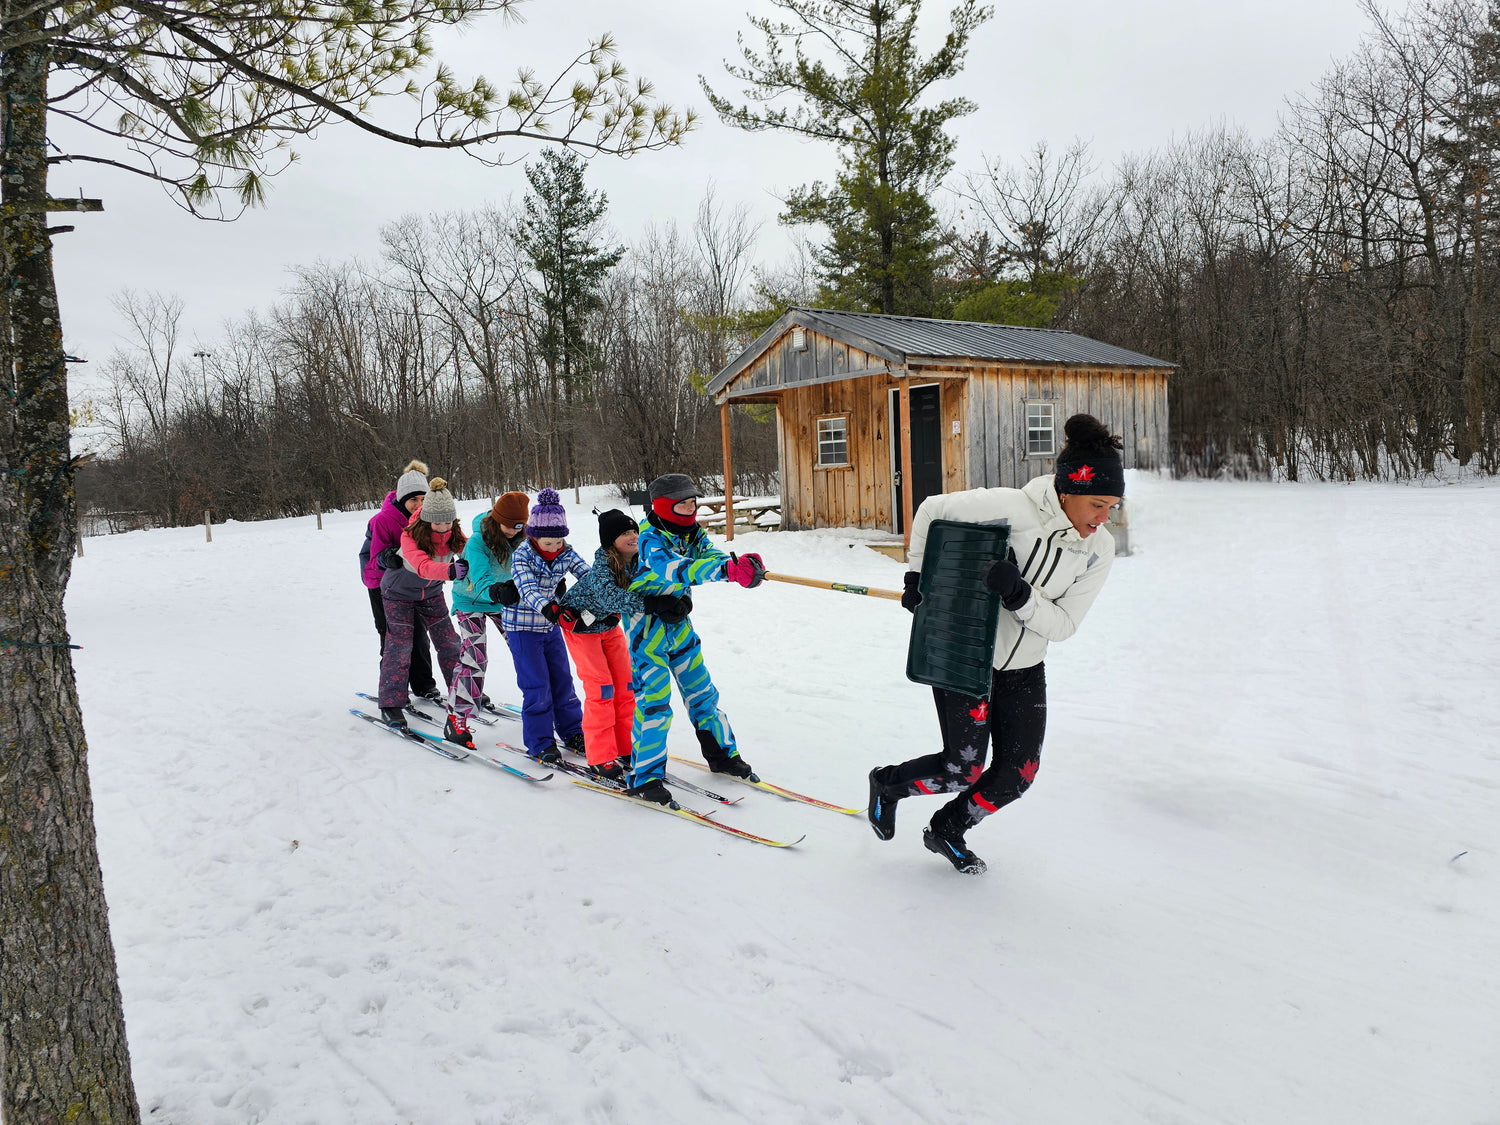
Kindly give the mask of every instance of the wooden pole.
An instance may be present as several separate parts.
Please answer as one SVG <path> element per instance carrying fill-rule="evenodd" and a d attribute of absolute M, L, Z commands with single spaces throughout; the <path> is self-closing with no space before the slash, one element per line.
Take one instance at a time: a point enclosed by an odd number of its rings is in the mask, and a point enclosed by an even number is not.
<path fill-rule="evenodd" d="M 321 501 L 316 499 L 315 500 L 315 512 L 317 519 L 317 529 L 322 530 L 323 528 L 321 506 Z"/>
<path fill-rule="evenodd" d="M 204 523 L 207 542 L 212 542 L 211 521 L 211 515 L 209 510 L 205 510 L 204 515 Z"/>
<path fill-rule="evenodd" d="M 723 488 L 726 536 L 726 541 L 732 541 L 734 537 L 734 514 L 732 488 L 732 472 L 730 407 L 727 399 L 721 406 L 721 417 L 723 464 Z"/>
<path fill-rule="evenodd" d="M 899 397 L 901 444 L 902 509 L 904 545 L 909 548 L 913 515 L 913 497 L 910 393 L 909 378 L 904 372 L 899 382 Z"/>
<path fill-rule="evenodd" d="M 81 558 L 84 557 L 83 533 L 80 527 L 77 538 L 77 557 Z"/>
<path fill-rule="evenodd" d="M 822 589 L 900 601 L 902 593 L 898 591 L 866 587 L 858 585 L 832 582 L 798 576 L 767 572 L 763 575 L 766 580 L 786 583 Z"/>

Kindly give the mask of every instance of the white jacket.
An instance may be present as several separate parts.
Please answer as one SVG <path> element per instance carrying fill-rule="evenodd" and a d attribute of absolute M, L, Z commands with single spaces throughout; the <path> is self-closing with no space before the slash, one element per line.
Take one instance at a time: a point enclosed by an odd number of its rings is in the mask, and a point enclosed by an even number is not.
<path fill-rule="evenodd" d="M 1042 663 L 1050 641 L 1062 641 L 1073 636 L 1107 577 L 1114 557 L 1114 536 L 1104 527 L 1085 538 L 1078 533 L 1062 510 L 1052 475 L 1036 477 L 1022 488 L 983 488 L 933 496 L 923 501 L 914 517 L 909 552 L 910 568 L 920 572 L 929 523 L 938 518 L 974 524 L 1002 519 L 1010 521 L 1010 543 L 1023 576 L 1033 588 L 1031 598 L 1016 612 L 1001 611 L 993 663 L 997 669 L 1021 669 Z"/>

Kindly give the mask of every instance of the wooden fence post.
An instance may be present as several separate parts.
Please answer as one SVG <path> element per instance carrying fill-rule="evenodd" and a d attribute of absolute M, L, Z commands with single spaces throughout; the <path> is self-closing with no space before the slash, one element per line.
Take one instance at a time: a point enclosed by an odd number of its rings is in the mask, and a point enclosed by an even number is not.
<path fill-rule="evenodd" d="M 315 499 L 314 503 L 317 520 L 317 529 L 322 530 L 323 528 L 321 506 L 321 501 L 316 499 Z"/>
<path fill-rule="evenodd" d="M 83 539 L 84 537 L 82 529 L 80 527 L 77 537 L 77 557 L 81 558 L 84 557 L 84 552 Z"/>
<path fill-rule="evenodd" d="M 204 522 L 206 538 L 206 542 L 212 542 L 211 521 L 211 515 L 210 510 L 204 510 Z"/>

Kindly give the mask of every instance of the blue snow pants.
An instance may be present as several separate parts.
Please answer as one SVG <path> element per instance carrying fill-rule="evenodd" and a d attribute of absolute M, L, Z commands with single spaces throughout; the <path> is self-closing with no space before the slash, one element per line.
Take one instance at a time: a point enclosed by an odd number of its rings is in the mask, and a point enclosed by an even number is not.
<path fill-rule="evenodd" d="M 530 632 L 513 629 L 506 631 L 505 637 L 512 654 L 518 686 L 523 694 L 522 712 L 523 740 L 528 754 L 537 755 L 554 745 L 555 737 L 568 738 L 582 732 L 582 706 L 576 694 L 570 665 L 561 629 L 556 627 L 546 633 Z"/>
<path fill-rule="evenodd" d="M 633 760 L 629 784 L 633 786 L 663 777 L 667 755 L 667 736 L 673 719 L 670 703 L 672 680 L 676 681 L 694 727 L 711 735 L 731 757 L 738 751 L 727 717 L 719 709 L 719 696 L 701 657 L 701 642 L 689 620 L 669 625 L 652 615 L 644 615 L 631 630 L 632 671 L 636 708 L 632 728 Z"/>

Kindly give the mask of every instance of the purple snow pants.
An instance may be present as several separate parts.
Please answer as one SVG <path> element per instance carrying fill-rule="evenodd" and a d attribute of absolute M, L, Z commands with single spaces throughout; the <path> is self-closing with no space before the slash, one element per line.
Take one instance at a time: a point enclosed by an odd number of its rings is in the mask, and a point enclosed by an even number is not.
<path fill-rule="evenodd" d="M 525 632 L 513 629 L 506 632 L 506 639 L 513 657 L 518 685 L 523 693 L 523 739 L 527 752 L 535 756 L 554 745 L 554 730 L 559 738 L 567 738 L 582 732 L 582 706 L 576 694 L 570 665 L 561 629 L 555 625 L 549 633 Z"/>
<path fill-rule="evenodd" d="M 446 684 L 452 685 L 459 656 L 460 644 L 450 619 L 444 597 L 439 593 L 416 602 L 384 597 L 384 608 L 387 625 L 387 636 L 381 663 L 379 701 L 379 707 L 404 707 L 408 701 L 407 684 L 415 621 L 420 620 L 437 651 L 439 665 Z"/>

